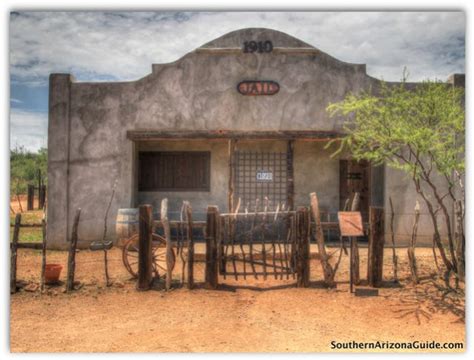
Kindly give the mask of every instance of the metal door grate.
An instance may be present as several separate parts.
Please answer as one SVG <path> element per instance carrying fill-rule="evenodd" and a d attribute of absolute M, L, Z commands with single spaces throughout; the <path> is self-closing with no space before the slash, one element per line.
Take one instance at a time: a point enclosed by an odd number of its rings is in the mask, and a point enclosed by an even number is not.
<path fill-rule="evenodd" d="M 235 199 L 241 198 L 242 208 L 248 207 L 248 211 L 254 211 L 256 199 L 260 199 L 260 207 L 262 206 L 264 198 L 268 196 L 269 202 L 269 209 L 276 209 L 278 204 L 282 205 L 287 203 L 288 197 L 288 191 L 287 187 L 288 179 L 287 171 L 288 161 L 287 154 L 279 152 L 253 152 L 235 151 L 234 156 L 235 165 L 234 172 Z"/>

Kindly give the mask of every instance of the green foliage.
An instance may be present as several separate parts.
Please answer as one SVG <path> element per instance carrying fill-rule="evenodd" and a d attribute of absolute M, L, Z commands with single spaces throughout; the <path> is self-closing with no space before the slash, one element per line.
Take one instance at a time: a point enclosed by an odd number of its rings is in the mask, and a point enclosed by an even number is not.
<path fill-rule="evenodd" d="M 47 184 L 47 148 L 42 148 L 36 153 L 29 152 L 23 147 L 19 147 L 11 150 L 10 157 L 10 191 L 11 195 L 18 194 L 25 194 L 27 191 L 27 184 L 38 184 L 38 171 L 40 169 L 44 184 Z"/>
<path fill-rule="evenodd" d="M 339 147 L 333 155 L 348 149 L 356 160 L 365 159 L 377 164 L 384 163 L 391 167 L 403 170 L 415 178 L 419 178 L 423 172 L 430 172 L 434 169 L 451 179 L 454 171 L 464 174 L 464 153 L 465 133 L 464 110 L 462 106 L 463 90 L 441 82 L 427 81 L 415 86 L 405 82 L 395 85 L 383 83 L 376 93 L 372 90 L 358 95 L 349 95 L 341 102 L 329 105 L 327 109 L 331 116 L 342 116 L 349 120 L 344 127 L 348 135 L 342 139 Z M 336 142 L 332 141 L 328 146 Z"/>

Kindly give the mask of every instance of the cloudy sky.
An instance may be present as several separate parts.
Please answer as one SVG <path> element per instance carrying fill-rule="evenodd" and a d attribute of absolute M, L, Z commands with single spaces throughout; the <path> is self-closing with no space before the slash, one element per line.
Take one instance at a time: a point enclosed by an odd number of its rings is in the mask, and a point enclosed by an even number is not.
<path fill-rule="evenodd" d="M 369 75 L 391 81 L 399 81 L 405 65 L 409 71 L 411 81 L 419 81 L 427 78 L 444 80 L 452 73 L 465 71 L 465 15 L 459 12 L 294 12 L 51 12 L 12 12 L 10 18 L 10 74 L 11 78 L 10 147 L 23 146 L 32 151 L 47 145 L 48 75 L 53 72 L 71 72 L 78 81 L 109 81 L 138 79 L 151 72 L 151 63 L 164 63 L 173 61 L 203 44 L 228 32 L 247 27 L 268 27 L 285 32 L 298 38 L 343 61 L 367 64 L 367 71 Z"/>

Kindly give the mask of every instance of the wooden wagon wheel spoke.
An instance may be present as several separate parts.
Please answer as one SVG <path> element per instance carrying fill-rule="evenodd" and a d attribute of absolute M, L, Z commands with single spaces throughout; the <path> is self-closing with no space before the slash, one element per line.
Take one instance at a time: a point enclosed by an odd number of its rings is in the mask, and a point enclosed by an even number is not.
<path fill-rule="evenodd" d="M 156 264 L 157 266 L 158 267 L 166 273 L 166 270 L 168 270 L 164 267 L 158 264 Z"/>
<path fill-rule="evenodd" d="M 166 263 L 166 240 L 161 236 L 153 233 L 152 252 L 152 266 L 155 276 L 159 278 L 162 272 L 164 276 L 167 270 Z M 137 245 L 138 235 L 134 235 L 125 242 L 122 253 L 122 257 L 123 263 L 128 272 L 135 278 L 138 277 L 138 264 L 139 250 Z M 172 266 L 174 269 L 176 256 L 173 249 L 172 254 Z"/>

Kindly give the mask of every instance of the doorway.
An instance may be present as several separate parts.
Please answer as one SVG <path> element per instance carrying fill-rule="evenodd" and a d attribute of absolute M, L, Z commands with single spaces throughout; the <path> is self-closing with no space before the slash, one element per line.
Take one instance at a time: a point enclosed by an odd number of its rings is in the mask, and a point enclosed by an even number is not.
<path fill-rule="evenodd" d="M 285 152 L 263 152 L 241 151 L 234 151 L 234 182 L 235 190 L 234 203 L 240 198 L 242 210 L 247 207 L 249 211 L 255 211 L 256 199 L 260 199 L 260 211 L 265 206 L 264 199 L 268 197 L 268 210 L 275 210 L 278 204 L 287 206 L 288 196 L 288 154 Z"/>
<path fill-rule="evenodd" d="M 359 211 L 361 212 L 364 223 L 368 221 L 368 217 L 370 201 L 370 162 L 362 160 L 360 161 L 350 160 L 340 160 L 340 184 L 339 209 L 343 211 L 347 199 L 352 199 L 356 192 L 360 192 L 360 204 Z"/>

